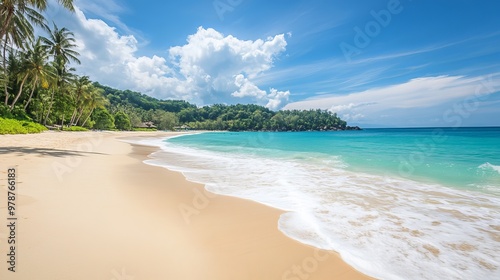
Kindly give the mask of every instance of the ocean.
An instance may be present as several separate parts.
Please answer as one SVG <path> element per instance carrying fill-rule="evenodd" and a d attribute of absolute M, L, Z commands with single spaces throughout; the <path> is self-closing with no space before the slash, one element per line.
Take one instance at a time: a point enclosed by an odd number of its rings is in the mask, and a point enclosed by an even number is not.
<path fill-rule="evenodd" d="M 338 251 L 345 261 L 360 271 L 379 279 L 500 279 L 500 128 L 413 128 L 409 129 L 368 129 L 361 131 L 312 132 L 211 132 L 170 138 L 154 144 L 162 147 L 145 162 L 182 172 L 188 180 L 205 184 L 207 191 L 247 199 L 286 211 L 277 222 L 278 228 L 286 235 L 300 242 L 320 248 Z"/>

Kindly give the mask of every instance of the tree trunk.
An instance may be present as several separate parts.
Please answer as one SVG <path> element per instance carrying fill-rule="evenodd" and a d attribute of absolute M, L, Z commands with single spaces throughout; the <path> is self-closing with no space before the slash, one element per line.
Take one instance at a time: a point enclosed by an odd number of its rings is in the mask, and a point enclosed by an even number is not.
<path fill-rule="evenodd" d="M 21 83 L 20 88 L 18 93 L 14 99 L 10 107 L 10 111 L 12 111 L 20 96 L 21 96 L 24 85 L 29 75 L 27 74 L 26 74 Z"/>
<path fill-rule="evenodd" d="M 83 105 L 80 111 L 79 115 L 75 122 L 77 125 L 80 119 L 83 114 L 84 110 L 84 106 Z"/>
<path fill-rule="evenodd" d="M 84 126 L 90 117 L 93 112 L 95 108 L 92 108 L 91 112 L 89 114 L 86 118 L 82 125 L 83 128 Z"/>
<path fill-rule="evenodd" d="M 38 123 L 42 123 L 43 121 L 43 117 L 45 109 L 45 107 L 42 101 L 44 99 L 40 99 L 41 105 L 41 109 L 38 111 L 37 109 L 37 121 Z"/>
<path fill-rule="evenodd" d="M 10 8 L 6 19 L 0 31 L 0 39 L 3 39 L 7 32 L 8 26 L 9 26 L 13 16 L 14 12 L 14 10 Z M 8 40 L 6 39 L 5 39 L 6 41 Z"/>
<path fill-rule="evenodd" d="M 82 97 L 81 89 L 77 89 L 76 93 L 75 104 L 75 108 L 71 118 L 70 126 L 73 126 L 73 123 L 75 123 L 75 120 L 77 116 L 79 111 L 78 108 L 80 103 L 81 95 Z M 83 107 L 83 104 L 82 105 Z M 76 122 L 77 124 L 77 121 Z"/>
<path fill-rule="evenodd" d="M 4 88 L 5 98 L 4 105 L 7 106 L 8 106 L 9 93 L 8 90 L 9 77 L 6 64 L 7 60 L 6 55 L 7 44 L 7 40 L 5 40 L 3 48 L 3 67 L 5 74 L 4 76 L 5 80 Z M 2 38 L 1 36 L 0 38 Z"/>
<path fill-rule="evenodd" d="M 4 102 L 5 106 L 8 106 L 8 102 L 9 96 L 8 89 L 9 77 L 6 65 L 6 60 L 7 60 L 6 56 L 7 42 L 8 44 L 7 36 L 5 36 L 7 31 L 8 25 L 10 25 L 11 20 L 13 15 L 13 11 L 9 11 L 9 13 L 0 31 L 0 40 L 4 39 L 3 54 L 3 68 L 5 72 L 5 84 L 4 86 L 5 100 Z"/>
<path fill-rule="evenodd" d="M 53 105 L 54 95 L 55 95 L 55 91 L 56 90 L 52 89 L 51 97 L 47 113 L 44 120 L 44 125 L 46 125 L 49 115 L 50 115 L 51 109 Z"/>
<path fill-rule="evenodd" d="M 33 87 L 27 102 L 25 105 L 24 110 L 26 110 L 28 106 L 32 99 L 32 97 L 34 93 L 36 85 L 38 81 L 38 75 L 36 75 L 35 80 L 33 84 Z"/>
<path fill-rule="evenodd" d="M 77 115 L 77 108 L 75 108 L 71 117 L 69 125 L 70 127 L 73 126 L 74 121 Z"/>

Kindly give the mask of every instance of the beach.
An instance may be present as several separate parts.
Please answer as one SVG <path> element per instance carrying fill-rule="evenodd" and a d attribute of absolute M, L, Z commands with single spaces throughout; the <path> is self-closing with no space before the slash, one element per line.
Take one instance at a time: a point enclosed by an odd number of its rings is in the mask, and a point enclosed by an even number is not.
<path fill-rule="evenodd" d="M 0 270 L 0 279 L 134 279 L 138 280 L 175 279 L 370 279 L 345 263 L 336 252 L 320 250 L 292 240 L 278 230 L 278 218 L 284 212 L 252 201 L 208 193 L 202 185 L 187 181 L 182 174 L 142 163 L 157 147 L 135 145 L 123 141 L 171 136 L 175 133 L 90 132 L 86 133 L 48 132 L 35 135 L 0 135 L 0 173 L 0 220 L 3 228 L 0 232 L 2 259 Z M 5 225 L 9 225 L 7 177 L 9 169 L 15 169 L 16 179 L 14 239 Z M 10 246 L 7 241 L 15 239 L 15 272 L 8 270 Z"/>

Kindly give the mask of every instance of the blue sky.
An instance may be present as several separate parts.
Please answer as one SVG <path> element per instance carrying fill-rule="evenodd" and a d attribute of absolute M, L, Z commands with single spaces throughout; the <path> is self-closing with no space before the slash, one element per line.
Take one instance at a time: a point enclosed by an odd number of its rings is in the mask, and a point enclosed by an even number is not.
<path fill-rule="evenodd" d="M 79 73 L 112 87 L 135 90 L 163 99 L 183 99 L 201 106 L 216 103 L 257 103 L 273 109 L 301 109 L 320 108 L 336 112 L 350 124 L 368 127 L 445 126 L 500 126 L 500 17 L 500 2 L 492 0 L 484 1 L 427 1 L 421 0 L 331 1 L 189 0 L 185 1 L 75 0 L 77 11 L 73 15 L 53 5 L 47 12 L 48 17 L 60 26 L 66 26 L 75 33 L 83 63 L 77 67 Z"/>

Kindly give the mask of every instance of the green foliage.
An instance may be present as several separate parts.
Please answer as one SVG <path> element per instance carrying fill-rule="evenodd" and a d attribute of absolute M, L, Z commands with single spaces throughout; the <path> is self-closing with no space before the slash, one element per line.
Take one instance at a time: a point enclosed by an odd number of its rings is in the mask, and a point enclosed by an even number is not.
<path fill-rule="evenodd" d="M 129 117 L 131 125 L 132 128 L 141 126 L 142 122 L 142 118 L 138 111 L 137 110 L 129 109 L 126 113 Z"/>
<path fill-rule="evenodd" d="M 84 127 L 84 128 L 91 129 L 94 127 L 95 123 L 96 122 L 92 120 L 88 120 L 90 121 L 87 121 Z"/>
<path fill-rule="evenodd" d="M 64 126 L 63 131 L 67 131 L 78 132 L 88 131 L 88 129 L 83 127 L 77 126 L 73 126 L 69 127 L 65 127 Z"/>
<path fill-rule="evenodd" d="M 121 130 L 131 130 L 131 123 L 129 117 L 123 112 L 117 112 L 119 113 L 115 114 L 114 122 L 116 129 Z"/>
<path fill-rule="evenodd" d="M 183 101 L 163 101 L 135 92 L 117 90 L 94 83 L 95 86 L 104 89 L 104 93 L 110 102 L 108 109 L 115 114 L 122 112 L 129 116 L 132 127 L 136 128 L 145 122 L 153 122 L 159 130 L 171 130 L 176 126 L 186 124 L 194 129 L 205 130 L 255 131 L 304 131 L 341 130 L 346 129 L 346 122 L 342 120 L 335 114 L 325 110 L 310 110 L 272 111 L 262 106 L 253 104 L 243 105 L 229 105 L 217 104 L 200 108 Z"/>
<path fill-rule="evenodd" d="M 174 128 L 178 123 L 178 119 L 176 115 L 174 113 L 161 110 L 156 110 L 153 112 L 152 119 L 153 123 L 157 126 L 158 130 L 173 130 Z"/>
<path fill-rule="evenodd" d="M 132 128 L 132 131 L 137 131 L 146 132 L 153 131 L 157 131 L 157 129 L 155 128 Z"/>
<path fill-rule="evenodd" d="M 3 117 L 9 119 L 14 119 L 24 121 L 32 121 L 32 119 L 31 118 L 23 108 L 19 106 L 15 106 L 14 110 L 10 110 L 10 107 L 3 104 L 1 104 L 0 107 L 0 117 Z"/>
<path fill-rule="evenodd" d="M 46 131 L 47 129 L 46 127 L 40 124 L 29 121 L 19 121 L 21 122 L 23 127 L 26 129 L 27 133 L 39 133 L 43 131 Z"/>
<path fill-rule="evenodd" d="M 217 104 L 212 106 L 207 106 L 198 109 L 188 108 L 181 111 L 178 115 L 180 123 L 187 123 L 191 128 L 203 130 L 219 130 L 242 131 L 304 131 L 341 130 L 346 128 L 346 122 L 342 120 L 335 114 L 325 110 L 290 110 L 274 112 L 264 107 L 252 104 L 246 105 L 223 105 Z"/>
<path fill-rule="evenodd" d="M 156 110 L 161 110 L 169 112 L 177 113 L 186 108 L 196 108 L 196 106 L 185 101 L 181 100 L 159 100 L 155 98 L 140 93 L 127 90 L 123 91 L 104 86 L 96 82 L 93 86 L 100 88 L 104 90 L 104 96 L 108 98 L 110 102 L 110 107 L 131 107 L 143 110 L 143 111 Z"/>
<path fill-rule="evenodd" d="M 13 119 L 9 119 L 1 118 L 0 116 L 0 134 L 18 134 L 39 133 L 48 129 L 47 128 L 39 124 L 28 121 L 22 121 Z"/>
<path fill-rule="evenodd" d="M 98 108 L 93 112 L 92 117 L 92 118 L 95 122 L 93 128 L 101 130 L 110 130 L 114 129 L 114 119 L 112 115 L 105 109 Z"/>
<path fill-rule="evenodd" d="M 10 119 L 14 118 L 14 116 L 10 110 L 9 111 L 9 107 L 4 105 L 5 104 L 0 104 L 0 117 L 2 117 Z"/>
<path fill-rule="evenodd" d="M 32 119 L 27 113 L 21 106 L 15 106 L 13 110 L 11 112 L 12 116 L 17 120 L 26 121 L 32 121 Z"/>

